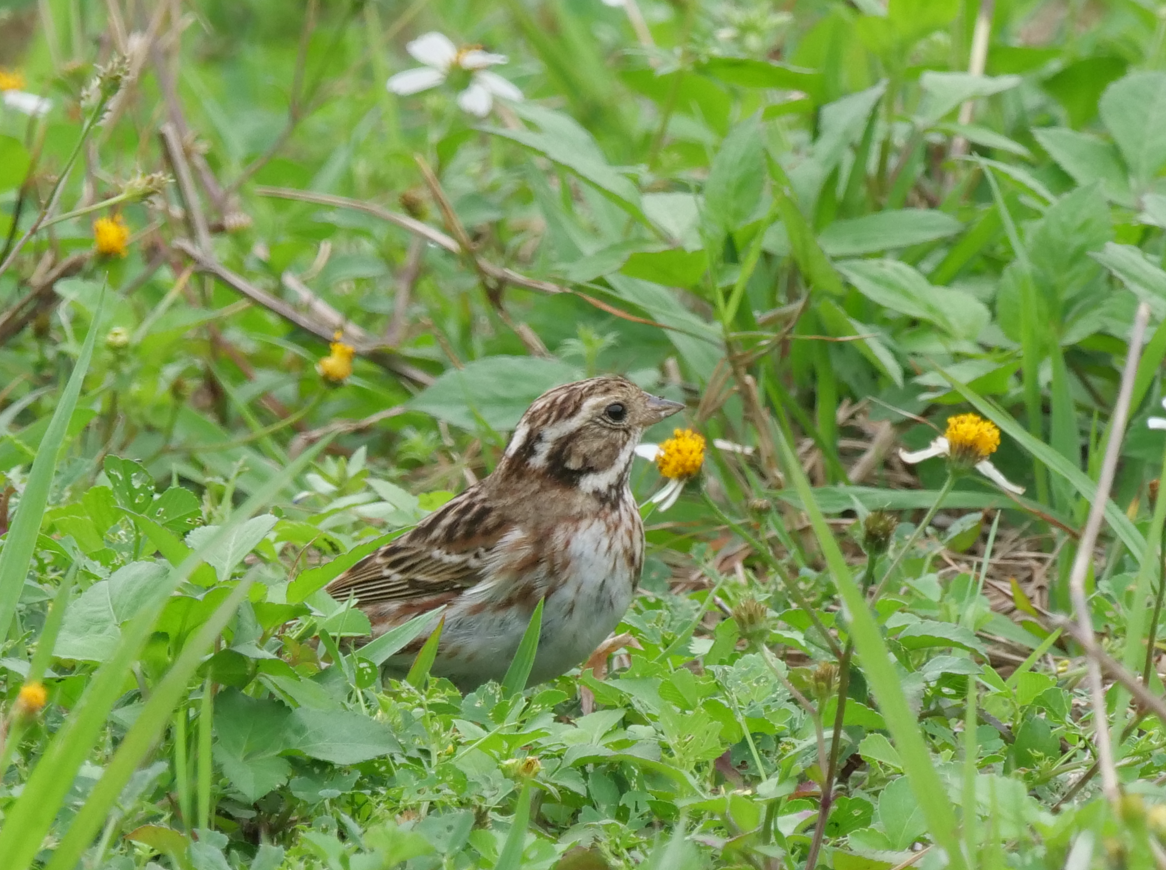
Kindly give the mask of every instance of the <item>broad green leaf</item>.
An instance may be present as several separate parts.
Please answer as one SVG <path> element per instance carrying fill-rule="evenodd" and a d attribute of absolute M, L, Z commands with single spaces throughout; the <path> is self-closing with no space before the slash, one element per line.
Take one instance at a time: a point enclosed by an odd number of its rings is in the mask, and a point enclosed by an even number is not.
<path fill-rule="evenodd" d="M 822 230 L 817 240 L 826 254 L 831 257 L 852 257 L 922 244 L 955 235 L 963 229 L 963 224 L 957 219 L 941 211 L 922 209 L 886 210 L 855 218 L 834 221 Z"/>
<path fill-rule="evenodd" d="M 358 649 L 359 657 L 367 660 L 378 666 L 383 664 L 387 659 L 398 652 L 433 624 L 445 610 L 443 605 L 435 609 L 412 618 L 407 622 L 388 631 Z"/>
<path fill-rule="evenodd" d="M 531 402 L 548 389 L 577 379 L 581 376 L 578 369 L 560 360 L 498 355 L 476 360 L 459 369 L 450 369 L 406 404 L 413 410 L 427 413 L 438 419 L 470 431 L 478 430 L 482 423 L 496 431 L 503 432 L 513 429 Z"/>
<path fill-rule="evenodd" d="M 292 771 L 291 763 L 279 754 L 292 746 L 290 724 L 293 711 L 279 701 L 251 698 L 234 689 L 228 689 L 217 696 L 214 710 L 215 760 L 232 784 L 251 803 L 286 782 Z"/>
<path fill-rule="evenodd" d="M 708 258 L 703 250 L 689 252 L 681 249 L 671 249 L 662 251 L 634 253 L 628 257 L 621 270 L 625 275 L 662 285 L 678 287 L 696 287 L 701 283 L 708 268 Z"/>
<path fill-rule="evenodd" d="M 878 805 L 878 817 L 880 826 L 895 849 L 907 849 L 927 831 L 927 820 L 918 800 L 912 791 L 906 777 L 899 777 L 888 784 L 879 792 Z"/>
<path fill-rule="evenodd" d="M 1159 71 L 1143 71 L 1133 73 L 1111 84 L 1104 92 L 1099 103 L 1099 112 L 1106 127 L 1113 136 L 1124 159 L 1139 187 L 1145 186 L 1156 176 L 1166 162 L 1166 73 Z"/>
<path fill-rule="evenodd" d="M 1108 269 L 1141 300 L 1149 305 L 1156 319 L 1166 318 L 1166 272 L 1153 262 L 1137 247 L 1109 242 L 1102 251 L 1090 253 L 1092 257 Z"/>
<path fill-rule="evenodd" d="M 1133 204 L 1125 169 L 1114 145 L 1088 134 L 1064 128 L 1039 128 L 1032 131 L 1035 138 L 1064 171 L 1070 175 L 1080 186 L 1100 181 L 1107 197 L 1116 203 Z"/>
<path fill-rule="evenodd" d="M 321 589 L 343 572 L 402 533 L 396 532 L 390 535 L 377 538 L 354 547 L 348 552 L 319 566 L 308 569 L 296 576 L 289 585 L 286 598 L 288 603 L 298 604 L 304 601 L 315 592 Z"/>
<path fill-rule="evenodd" d="M 122 507 L 138 513 L 144 512 L 153 502 L 155 495 L 155 480 L 140 463 L 115 456 L 107 456 L 104 461 L 104 470 L 110 481 L 111 487 L 118 504 Z"/>
<path fill-rule="evenodd" d="M 882 763 L 901 771 L 902 763 L 899 755 L 885 735 L 878 733 L 872 733 L 864 737 L 858 748 L 859 753 L 866 759 Z"/>
<path fill-rule="evenodd" d="M 878 260 L 851 260 L 838 263 L 837 267 L 854 287 L 870 300 L 897 313 L 931 322 L 956 337 L 976 338 L 990 320 L 990 314 L 983 304 L 970 295 L 955 289 L 934 287 L 916 269 L 898 260 L 882 259 Z"/>
<path fill-rule="evenodd" d="M 815 71 L 777 62 L 744 57 L 713 56 L 696 65 L 697 70 L 720 79 L 727 83 L 744 87 L 780 90 L 792 90 L 815 94 L 820 91 L 822 75 Z"/>
<path fill-rule="evenodd" d="M 925 95 L 919 112 L 926 124 L 933 124 L 965 102 L 1003 92 L 1019 85 L 1022 79 L 1017 75 L 992 76 L 974 75 L 964 72 L 942 72 L 928 70 L 921 75 L 920 82 Z"/>
<path fill-rule="evenodd" d="M 219 537 L 220 527 L 215 525 L 201 527 L 190 532 L 187 537 L 187 544 L 193 549 L 200 550 L 209 541 L 218 539 L 214 547 L 206 547 L 203 557 L 206 562 L 216 569 L 220 582 L 227 580 L 236 565 L 258 545 L 274 527 L 279 519 L 273 515 L 268 514 L 252 518 L 231 528 L 226 535 Z"/>
<path fill-rule="evenodd" d="M 521 870 L 523 864 L 522 859 L 524 845 L 530 818 L 531 788 L 530 783 L 525 783 L 518 798 L 516 812 L 502 850 L 495 866 L 495 870 Z"/>
<path fill-rule="evenodd" d="M 609 164 L 592 136 L 569 116 L 528 103 L 517 103 L 512 109 L 540 129 L 506 128 L 484 128 L 491 134 L 513 141 L 537 152 L 574 173 L 598 189 L 635 217 L 646 222 L 642 208 L 639 191 L 635 184 Z"/>
<path fill-rule="evenodd" d="M 288 748 L 296 749 L 309 757 L 339 765 L 358 764 L 402 749 L 388 724 L 348 710 L 316 710 L 301 706 L 293 712 L 288 723 Z"/>
<path fill-rule="evenodd" d="M 738 124 L 726 138 L 713 160 L 704 186 L 703 205 L 703 220 L 710 235 L 732 233 L 746 223 L 758 207 L 764 190 L 765 174 L 765 163 L 759 118 L 753 116 Z"/>
<path fill-rule="evenodd" d="M 133 562 L 113 573 L 108 580 L 98 581 L 70 603 L 66 611 L 60 634 L 54 647 L 54 654 L 57 658 L 81 661 L 103 662 L 112 654 L 121 637 L 121 625 L 150 604 L 164 587 L 163 578 L 167 572 L 166 565 L 155 562 Z"/>
<path fill-rule="evenodd" d="M 905 627 L 895 638 L 907 649 L 920 649 L 936 647 L 958 647 L 987 656 L 987 649 L 971 630 L 958 625 L 930 620 L 923 620 Z"/>

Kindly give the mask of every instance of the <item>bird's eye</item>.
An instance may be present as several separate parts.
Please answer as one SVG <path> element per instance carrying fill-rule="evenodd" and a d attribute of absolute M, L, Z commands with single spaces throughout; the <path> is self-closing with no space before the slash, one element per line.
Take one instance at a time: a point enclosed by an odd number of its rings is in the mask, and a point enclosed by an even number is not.
<path fill-rule="evenodd" d="M 605 408 L 605 415 L 614 422 L 622 422 L 626 415 L 626 407 L 621 403 L 612 403 Z"/>

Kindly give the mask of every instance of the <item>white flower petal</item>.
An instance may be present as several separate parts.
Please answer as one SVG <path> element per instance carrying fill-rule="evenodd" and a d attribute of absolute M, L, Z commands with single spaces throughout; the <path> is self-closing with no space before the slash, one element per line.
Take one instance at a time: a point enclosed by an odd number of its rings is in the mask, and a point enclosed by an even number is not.
<path fill-rule="evenodd" d="M 652 496 L 648 499 L 647 503 L 656 505 L 658 511 L 665 511 L 674 505 L 678 499 L 684 487 L 685 481 L 681 479 L 670 479 L 668 483 Z"/>
<path fill-rule="evenodd" d="M 1166 418 L 1156 417 L 1151 417 L 1147 419 L 1147 424 L 1150 429 L 1166 430 Z"/>
<path fill-rule="evenodd" d="M 475 80 L 471 85 L 459 94 L 457 100 L 459 106 L 468 113 L 480 117 L 485 117 L 491 110 L 493 101 L 490 91 Z"/>
<path fill-rule="evenodd" d="M 488 71 L 479 71 L 474 74 L 473 79 L 474 83 L 484 87 L 495 96 L 514 101 L 523 101 L 523 94 L 513 83 L 501 76 Z"/>
<path fill-rule="evenodd" d="M 457 47 L 449 38 L 439 32 L 429 32 L 406 44 L 406 51 L 419 62 L 446 72 L 457 56 Z"/>
<path fill-rule="evenodd" d="M 31 116 L 41 116 L 47 113 L 52 107 L 52 101 L 32 94 L 13 90 L 3 92 L 3 103 L 7 107 Z"/>
<path fill-rule="evenodd" d="M 508 63 L 508 56 L 488 52 L 478 49 L 472 49 L 462 54 L 458 61 L 458 65 L 463 69 L 473 71 L 480 70 L 490 66 Z"/>
<path fill-rule="evenodd" d="M 900 449 L 899 453 L 901 460 L 909 464 L 914 464 L 931 458 L 949 455 L 950 449 L 950 445 L 946 438 L 941 436 L 933 441 L 930 446 L 922 450 L 912 452 L 906 451 Z"/>
<path fill-rule="evenodd" d="M 1164 397 L 1161 401 L 1161 403 L 1164 409 L 1166 409 L 1166 397 Z"/>
<path fill-rule="evenodd" d="M 660 452 L 660 445 L 651 443 L 641 443 L 635 447 L 634 451 L 636 455 L 649 461 L 655 462 Z"/>
<path fill-rule="evenodd" d="M 976 464 L 975 469 L 1005 490 L 1013 493 L 1019 495 L 1024 493 L 1025 488 L 1012 483 L 1006 479 L 1000 471 L 988 460 L 984 460 Z"/>
<path fill-rule="evenodd" d="M 626 0 L 601 0 L 605 5 L 611 7 L 622 7 L 626 5 Z"/>
<path fill-rule="evenodd" d="M 723 439 L 713 439 L 713 445 L 718 449 L 724 452 L 734 453 L 742 455 L 749 456 L 755 452 L 753 447 L 739 444 Z"/>
<path fill-rule="evenodd" d="M 428 67 L 420 67 L 397 73 L 388 79 L 387 86 L 388 90 L 399 95 L 408 95 L 420 92 L 440 85 L 446 79 L 446 73 L 441 70 Z"/>

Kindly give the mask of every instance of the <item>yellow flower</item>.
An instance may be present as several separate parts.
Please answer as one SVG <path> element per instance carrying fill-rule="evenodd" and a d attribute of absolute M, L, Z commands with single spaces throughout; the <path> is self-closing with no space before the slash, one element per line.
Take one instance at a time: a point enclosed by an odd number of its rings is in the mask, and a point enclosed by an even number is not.
<path fill-rule="evenodd" d="M 352 374 L 355 351 L 354 347 L 340 341 L 342 333 L 338 331 L 334 335 L 335 341 L 330 344 L 330 354 L 318 361 L 316 367 L 317 371 L 325 380 L 338 384 L 342 383 Z"/>
<path fill-rule="evenodd" d="M 962 461 L 970 467 L 986 459 L 997 450 L 1000 444 L 1000 431 L 995 424 L 971 413 L 954 416 L 948 419 L 945 437 L 950 444 L 951 456 L 954 461 Z"/>
<path fill-rule="evenodd" d="M 656 463 L 659 473 L 670 481 L 658 492 L 649 499 L 648 503 L 655 504 L 661 512 L 671 507 L 679 497 L 686 482 L 696 475 L 702 467 L 706 445 L 704 437 L 690 429 L 675 429 L 673 437 L 660 444 L 642 444 L 636 447 L 636 454 Z"/>
<path fill-rule="evenodd" d="M 948 459 L 949 469 L 954 473 L 963 473 L 973 468 L 1005 490 L 1020 495 L 1025 488 L 1009 482 L 988 459 L 1000 446 L 1000 431 L 995 424 L 969 412 L 949 418 L 944 436 L 938 437 L 925 449 L 912 452 L 900 450 L 900 458 L 911 465 L 933 457 L 944 457 Z"/>
<path fill-rule="evenodd" d="M 21 90 L 26 86 L 26 81 L 24 77 L 20 72 L 10 70 L 0 69 L 0 92 Z"/>
<path fill-rule="evenodd" d="M 47 691 L 42 682 L 33 682 L 23 685 L 19 692 L 15 708 L 18 715 L 29 717 L 35 716 L 42 710 L 47 702 Z"/>
<path fill-rule="evenodd" d="M 120 214 L 111 218 L 105 217 L 97 219 L 93 224 L 93 229 L 96 249 L 99 254 L 106 256 L 112 256 L 125 257 L 130 234 L 129 230 Z"/>

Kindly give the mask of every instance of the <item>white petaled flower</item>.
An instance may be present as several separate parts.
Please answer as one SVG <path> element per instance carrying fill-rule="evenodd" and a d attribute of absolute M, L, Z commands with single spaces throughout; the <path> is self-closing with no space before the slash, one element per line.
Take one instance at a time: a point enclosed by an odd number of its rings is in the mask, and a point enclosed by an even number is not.
<path fill-rule="evenodd" d="M 1147 422 L 1149 429 L 1166 430 L 1166 418 L 1158 417 L 1150 417 Z M 1162 400 L 1162 404 L 1165 410 L 1166 408 L 1166 397 Z"/>
<path fill-rule="evenodd" d="M 605 5 L 611 7 L 622 7 L 626 5 L 626 0 L 601 0 Z"/>
<path fill-rule="evenodd" d="M 1026 489 L 1009 481 L 992 463 L 988 457 L 998 449 L 1000 442 L 1000 433 L 995 424 L 971 413 L 957 415 L 948 419 L 945 435 L 934 439 L 928 447 L 914 452 L 900 450 L 900 459 L 909 464 L 915 464 L 930 458 L 945 457 L 953 473 L 966 471 L 973 468 L 1003 489 L 1018 495 L 1023 493 Z M 1166 428 L 1164 419 L 1162 428 Z"/>
<path fill-rule="evenodd" d="M 659 444 L 644 443 L 634 448 L 637 455 L 655 463 L 660 473 L 668 481 L 660 490 L 647 500 L 646 504 L 655 504 L 660 511 L 667 510 L 675 504 L 683 490 L 686 483 L 698 473 L 702 467 L 706 443 L 704 437 L 691 430 L 675 429 L 673 437 Z"/>
<path fill-rule="evenodd" d="M 34 117 L 44 116 L 52 107 L 52 101 L 21 90 L 24 86 L 24 77 L 18 72 L 11 72 L 0 69 L 0 101 L 6 107 Z"/>
<path fill-rule="evenodd" d="M 478 47 L 464 47 L 460 49 L 445 35 L 435 32 L 429 32 L 408 43 L 406 49 L 413 58 L 425 65 L 395 74 L 387 82 L 387 89 L 398 95 L 410 95 L 437 87 L 457 72 L 468 74 L 468 83 L 457 97 L 458 105 L 469 114 L 484 118 L 492 110 L 494 97 L 517 101 L 524 99 L 521 91 L 511 82 L 487 68 L 508 62 L 507 56 L 487 52 Z"/>

